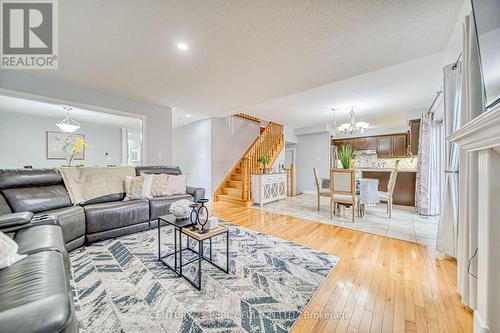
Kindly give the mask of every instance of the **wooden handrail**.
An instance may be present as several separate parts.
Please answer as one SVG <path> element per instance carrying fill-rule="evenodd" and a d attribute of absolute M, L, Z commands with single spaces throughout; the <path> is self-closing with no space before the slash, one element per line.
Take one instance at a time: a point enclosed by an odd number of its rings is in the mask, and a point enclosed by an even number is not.
<path fill-rule="evenodd" d="M 261 122 L 262 121 L 258 118 L 244 113 L 238 113 L 233 116 L 235 116 L 244 119 L 260 124 Z"/>
<path fill-rule="evenodd" d="M 284 141 L 283 126 L 276 123 L 270 122 L 259 136 L 254 141 L 233 168 L 228 175 L 223 181 L 219 187 L 214 193 L 214 199 L 217 194 L 221 194 L 225 183 L 230 180 L 231 176 L 236 170 L 239 167 L 241 171 L 242 181 L 242 195 L 241 199 L 247 201 L 251 200 L 251 174 L 262 173 L 262 168 L 261 163 L 257 161 L 261 156 L 267 153 L 271 156 L 271 160 L 270 164 L 272 165 L 284 146 Z"/>

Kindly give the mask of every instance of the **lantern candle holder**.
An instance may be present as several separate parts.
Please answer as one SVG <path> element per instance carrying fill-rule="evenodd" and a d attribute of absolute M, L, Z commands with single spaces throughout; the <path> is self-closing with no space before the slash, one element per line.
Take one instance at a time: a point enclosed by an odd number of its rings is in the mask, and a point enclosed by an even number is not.
<path fill-rule="evenodd" d="M 192 210 L 190 214 L 190 220 L 193 225 L 192 226 L 190 230 L 195 231 L 199 230 L 198 229 L 197 227 L 198 219 L 198 214 L 197 207 L 198 209 L 198 204 L 194 203 L 189 206 Z"/>
<path fill-rule="evenodd" d="M 207 231 L 209 230 L 204 228 L 207 223 L 209 218 L 209 214 L 208 209 L 204 204 L 208 202 L 210 200 L 206 199 L 200 199 L 196 202 L 201 205 L 198 209 L 197 213 L 198 217 L 198 223 L 200 226 L 199 230 L 198 228 L 198 233 L 203 234 L 209 232 Z"/>

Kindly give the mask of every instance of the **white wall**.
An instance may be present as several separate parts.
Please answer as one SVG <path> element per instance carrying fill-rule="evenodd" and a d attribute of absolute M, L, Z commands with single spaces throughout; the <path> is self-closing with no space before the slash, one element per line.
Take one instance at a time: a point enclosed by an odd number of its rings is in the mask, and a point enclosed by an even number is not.
<path fill-rule="evenodd" d="M 173 129 L 173 164 L 179 165 L 183 173 L 188 175 L 187 184 L 205 188 L 207 199 L 212 194 L 211 178 L 211 121 L 209 118 L 185 125 Z"/>
<path fill-rule="evenodd" d="M 299 138 L 295 135 L 294 130 L 293 128 L 286 126 L 284 126 L 284 132 L 285 142 L 288 143 L 297 143 L 298 139 Z"/>
<path fill-rule="evenodd" d="M 153 104 L 137 100 L 96 89 L 81 86 L 68 82 L 60 81 L 25 72 L 8 70 L 0 70 L 0 88 L 18 91 L 30 94 L 72 102 L 107 108 L 115 110 L 144 115 L 147 117 L 145 125 L 146 135 L 145 139 L 146 147 L 145 161 L 142 163 L 151 165 L 168 164 L 172 163 L 172 110 L 170 107 Z"/>
<path fill-rule="evenodd" d="M 215 190 L 256 138 L 260 135 L 260 128 L 259 124 L 237 117 L 228 117 L 224 118 L 211 118 L 211 134 L 212 132 L 211 146 L 212 158 L 211 163 L 212 175 L 211 179 L 212 189 Z"/>
<path fill-rule="evenodd" d="M 26 165 L 31 165 L 35 168 L 54 167 L 66 164 L 65 160 L 50 160 L 46 159 L 46 131 L 60 131 L 55 124 L 61 119 L 50 118 L 10 112 L 0 112 L 0 168 L 20 168 Z M 113 127 L 81 122 L 81 127 L 76 133 L 85 135 L 85 138 L 89 146 L 85 152 L 85 160 L 75 160 L 72 165 L 83 164 L 87 166 L 115 164 L 121 164 L 121 129 L 118 127 Z M 110 152 L 110 159 L 106 161 L 104 153 Z"/>
<path fill-rule="evenodd" d="M 313 172 L 313 168 L 317 168 L 320 177 L 328 177 L 329 167 L 330 141 L 330 136 L 329 131 L 298 136 L 298 142 L 296 148 L 297 155 L 296 158 L 296 174 L 297 192 L 301 193 L 305 191 L 316 191 L 314 183 Z"/>

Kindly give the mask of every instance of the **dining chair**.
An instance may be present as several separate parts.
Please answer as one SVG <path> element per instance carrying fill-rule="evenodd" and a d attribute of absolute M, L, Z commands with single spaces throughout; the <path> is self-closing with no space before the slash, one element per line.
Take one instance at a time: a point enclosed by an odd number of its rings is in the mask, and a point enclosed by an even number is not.
<path fill-rule="evenodd" d="M 352 208 L 352 222 L 354 222 L 356 208 L 357 204 L 356 187 L 356 178 L 354 169 L 336 169 L 331 169 L 330 173 L 331 211 L 331 218 L 336 212 L 336 208 L 338 203 L 345 204 L 350 204 Z"/>
<path fill-rule="evenodd" d="M 320 198 L 323 197 L 331 197 L 330 189 L 323 189 L 321 184 L 320 181 L 317 170 L 316 168 L 313 168 L 314 177 L 317 193 L 317 209 L 319 212 L 320 208 Z"/>
<path fill-rule="evenodd" d="M 392 214 L 393 197 L 393 193 L 398 173 L 397 169 L 393 169 L 391 172 L 389 179 L 387 188 L 387 192 L 379 191 L 378 193 L 380 202 L 386 202 L 387 204 L 387 212 L 389 216 L 390 219 Z"/>

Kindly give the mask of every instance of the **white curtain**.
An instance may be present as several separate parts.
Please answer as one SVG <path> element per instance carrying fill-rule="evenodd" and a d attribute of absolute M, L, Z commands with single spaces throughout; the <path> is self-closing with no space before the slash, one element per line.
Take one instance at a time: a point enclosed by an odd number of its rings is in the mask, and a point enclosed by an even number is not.
<path fill-rule="evenodd" d="M 448 141 L 444 141 L 444 161 L 445 167 L 444 176 L 442 208 L 439 223 L 436 245 L 436 249 L 447 256 L 456 257 L 456 253 L 458 233 L 458 219 L 459 215 L 458 208 L 459 182 L 458 184 L 459 150 L 458 145 Z M 443 70 L 444 118 L 444 127 L 445 137 L 456 131 L 459 127 L 460 115 L 461 63 L 446 66 Z"/>
<path fill-rule="evenodd" d="M 469 153 L 461 149 L 459 164 L 459 217 L 457 257 L 458 267 L 458 290 L 462 298 L 462 302 L 472 309 L 477 309 L 477 259 L 478 237 L 478 152 Z M 482 113 L 484 106 L 484 89 L 482 83 L 476 34 L 472 16 L 466 16 L 464 25 L 463 58 L 461 93 L 460 125 L 466 124 Z"/>
<path fill-rule="evenodd" d="M 440 121 L 434 121 L 434 115 L 437 116 L 443 112 L 440 110 L 443 106 L 441 94 L 436 100 L 431 110 L 423 115 L 421 121 L 417 168 L 416 208 L 418 213 L 422 215 L 438 215 L 440 211 L 440 203 L 441 199 L 440 194 L 440 182 L 442 169 L 441 164 L 441 142 L 442 138 Z"/>

